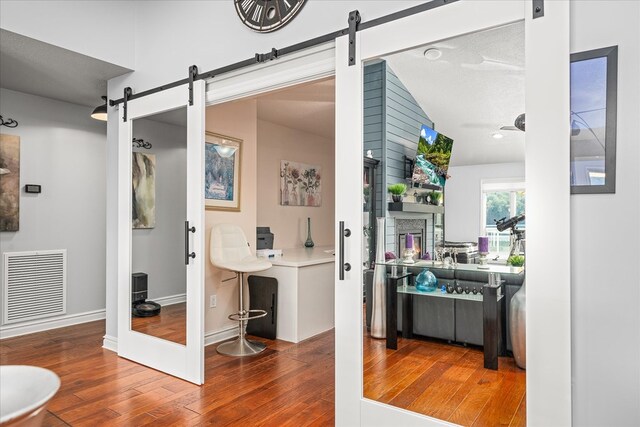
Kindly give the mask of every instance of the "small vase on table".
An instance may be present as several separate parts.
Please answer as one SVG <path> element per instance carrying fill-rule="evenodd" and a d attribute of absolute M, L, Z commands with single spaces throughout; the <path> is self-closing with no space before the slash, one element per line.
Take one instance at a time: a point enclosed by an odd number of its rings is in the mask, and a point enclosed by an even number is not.
<path fill-rule="evenodd" d="M 311 232 L 310 217 L 308 217 L 307 226 L 307 238 L 304 244 L 305 247 L 310 248 L 314 247 L 314 243 L 311 236 Z"/>

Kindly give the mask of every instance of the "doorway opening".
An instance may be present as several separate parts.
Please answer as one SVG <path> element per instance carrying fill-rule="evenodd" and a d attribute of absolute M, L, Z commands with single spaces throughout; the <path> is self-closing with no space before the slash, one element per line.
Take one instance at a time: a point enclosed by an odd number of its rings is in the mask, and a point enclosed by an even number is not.
<path fill-rule="evenodd" d="M 326 398 L 321 399 L 333 415 L 334 365 L 334 282 L 335 172 L 335 78 L 329 77 L 206 107 L 205 188 L 205 259 L 205 340 L 208 345 L 205 349 L 205 385 L 221 380 L 215 367 L 223 364 L 250 372 L 262 370 L 265 381 L 277 381 L 283 373 L 278 364 L 269 364 L 269 360 L 285 360 L 295 372 L 290 374 L 292 381 L 313 381 Z M 242 229 L 252 254 L 271 264 L 270 268 L 249 274 L 243 289 L 245 310 L 265 310 L 266 317 L 242 322 L 250 340 L 266 344 L 266 349 L 254 356 L 235 358 L 216 354 L 218 344 L 238 334 L 238 322 L 227 317 L 238 310 L 239 282 L 234 271 L 218 268 L 210 262 L 211 230 L 221 224 L 234 224 Z M 226 143 L 222 141 L 234 141 L 235 153 L 226 160 L 218 148 Z M 237 196 L 237 205 L 230 208 L 220 203 L 231 201 Z"/>

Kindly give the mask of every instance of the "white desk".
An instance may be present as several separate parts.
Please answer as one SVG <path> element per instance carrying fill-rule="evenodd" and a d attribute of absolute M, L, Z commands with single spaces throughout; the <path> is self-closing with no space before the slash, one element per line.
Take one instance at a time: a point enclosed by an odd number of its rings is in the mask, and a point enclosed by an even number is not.
<path fill-rule="evenodd" d="M 260 276 L 272 277 L 278 279 L 277 330 L 277 339 L 296 343 L 333 328 L 334 324 L 334 299 L 335 257 L 331 252 L 334 247 L 316 247 L 312 248 L 301 248 L 283 249 L 283 256 L 268 258 L 273 266 L 269 270 L 259 273 Z"/>

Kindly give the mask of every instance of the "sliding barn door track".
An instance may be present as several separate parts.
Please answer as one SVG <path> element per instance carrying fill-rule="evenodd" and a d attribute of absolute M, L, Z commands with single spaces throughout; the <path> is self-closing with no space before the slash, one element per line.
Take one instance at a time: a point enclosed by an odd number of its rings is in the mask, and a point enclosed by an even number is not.
<path fill-rule="evenodd" d="M 459 0 L 434 0 L 387 15 L 365 22 L 361 22 L 361 17 L 357 10 L 350 12 L 348 18 L 348 27 L 341 30 L 336 31 L 279 49 L 273 48 L 267 53 L 257 53 L 251 58 L 209 71 L 200 73 L 195 65 L 189 67 L 188 77 L 138 93 L 133 94 L 130 88 L 125 88 L 123 98 L 108 101 L 111 107 L 124 103 L 126 108 L 126 102 L 189 83 L 189 104 L 192 105 L 192 89 L 194 81 L 213 78 L 217 76 L 257 64 L 278 59 L 283 56 L 325 43 L 345 35 L 349 35 L 349 56 L 346 60 L 350 66 L 355 64 L 355 48 L 356 42 L 355 33 L 419 13 L 457 2 Z M 544 16 L 544 0 L 534 0 L 533 11 L 534 18 Z M 126 121 L 126 109 L 122 118 Z"/>

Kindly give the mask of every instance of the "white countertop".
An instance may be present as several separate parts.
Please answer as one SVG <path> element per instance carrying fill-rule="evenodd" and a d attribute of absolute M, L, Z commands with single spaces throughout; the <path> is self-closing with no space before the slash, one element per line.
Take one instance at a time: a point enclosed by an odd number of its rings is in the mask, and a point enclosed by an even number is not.
<path fill-rule="evenodd" d="M 335 256 L 332 254 L 335 249 L 331 246 L 320 246 L 322 247 L 304 248 L 296 248 L 282 249 L 283 255 L 270 258 L 265 258 L 275 266 L 298 267 L 302 267 L 335 262 Z"/>

